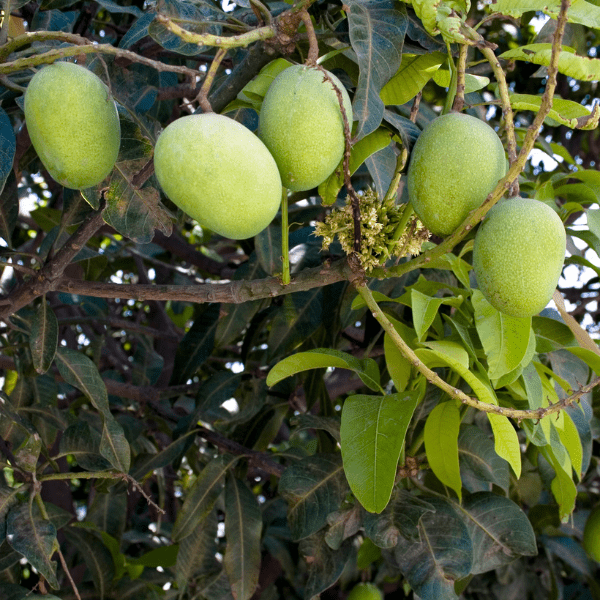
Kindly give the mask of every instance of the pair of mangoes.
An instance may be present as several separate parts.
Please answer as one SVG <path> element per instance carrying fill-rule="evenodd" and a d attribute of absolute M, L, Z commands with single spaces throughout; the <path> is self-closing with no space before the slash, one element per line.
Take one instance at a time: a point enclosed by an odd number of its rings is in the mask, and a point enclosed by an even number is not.
<path fill-rule="evenodd" d="M 491 209 L 477 231 L 473 251 L 473 265 L 479 287 L 488 301 L 499 310 L 514 317 L 529 317 L 536 314 L 545 307 L 551 298 L 562 271 L 566 245 L 566 234 L 561 220 L 551 207 L 537 200 L 525 198 L 514 198 L 501 201 Z M 412 150 L 407 182 L 409 195 L 415 211 L 426 227 L 435 234 L 445 236 L 454 232 L 472 211 L 480 206 L 506 172 L 506 161 L 502 144 L 493 129 L 483 121 L 463 113 L 449 113 L 434 120 L 423 131 Z"/>
<path fill-rule="evenodd" d="M 226 237 L 240 239 L 254 236 L 268 226 L 278 211 L 282 197 L 283 186 L 296 191 L 314 188 L 331 174 L 343 156 L 345 144 L 343 120 L 334 84 L 342 94 L 348 121 L 352 121 L 351 102 L 345 89 L 336 76 L 318 69 L 297 65 L 285 69 L 270 86 L 261 111 L 259 137 L 232 119 L 212 113 L 182 117 L 169 125 L 160 135 L 155 148 L 155 172 L 161 187 L 174 203 L 204 226 Z M 25 96 L 25 115 L 32 143 L 51 177 L 66 187 L 80 189 L 95 186 L 108 176 L 116 161 L 120 140 L 119 121 L 115 104 L 102 80 L 83 67 L 69 62 L 58 62 L 41 70 L 32 78 Z"/>

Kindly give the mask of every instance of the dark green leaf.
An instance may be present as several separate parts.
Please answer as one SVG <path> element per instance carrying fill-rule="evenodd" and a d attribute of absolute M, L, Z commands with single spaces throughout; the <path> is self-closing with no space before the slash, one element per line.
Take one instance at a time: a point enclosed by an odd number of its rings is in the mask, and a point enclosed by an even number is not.
<path fill-rule="evenodd" d="M 471 492 L 484 491 L 489 490 L 492 483 L 496 485 L 508 492 L 509 480 L 509 472 L 508 463 L 496 454 L 493 441 L 479 427 L 472 425 L 462 425 L 458 440 L 458 447 L 461 479 L 464 487 Z"/>
<path fill-rule="evenodd" d="M 53 311 L 44 298 L 34 314 L 31 323 L 31 330 L 29 340 L 30 347 L 34 366 L 37 372 L 41 374 L 48 370 L 54 359 L 58 343 L 58 321 Z"/>
<path fill-rule="evenodd" d="M 328 514 L 338 509 L 348 490 L 340 455 L 329 455 L 319 454 L 305 458 L 290 465 L 284 472 L 279 483 L 279 490 L 281 494 L 288 502 L 288 519 L 294 540 L 298 540 L 308 537 L 326 525 Z"/>
<path fill-rule="evenodd" d="M 420 537 L 416 540 L 409 540 L 396 546 L 394 556 L 400 569 L 417 595 L 426 600 L 455 600 L 454 582 L 470 574 L 473 558 L 473 547 L 467 527 L 459 514 L 458 515 L 450 502 L 440 498 L 427 498 L 427 502 L 435 507 L 435 512 L 425 512 L 420 519 L 419 526 Z"/>
<path fill-rule="evenodd" d="M 142 11 L 137 7 L 132 5 L 128 6 L 121 6 L 111 0 L 95 0 L 105 9 L 111 13 L 127 13 L 139 17 L 142 15 Z"/>
<path fill-rule="evenodd" d="M 537 547 L 534 531 L 528 518 L 518 505 L 508 498 L 487 492 L 479 492 L 466 498 L 462 508 L 465 520 L 473 545 L 473 564 L 471 568 L 471 574 L 478 574 L 498 568 L 511 562 L 519 556 L 531 556 L 537 554 Z"/>
<path fill-rule="evenodd" d="M 0 483 L 0 543 L 4 540 L 6 532 L 6 517 L 10 508 L 16 503 L 18 490 L 13 489 Z"/>
<path fill-rule="evenodd" d="M 108 534 L 117 540 L 120 540 L 126 525 L 127 509 L 127 492 L 117 492 L 114 485 L 108 493 L 96 493 L 92 503 L 86 514 L 86 521 L 94 524 L 99 530 Z"/>
<path fill-rule="evenodd" d="M 0 193 L 4 188 L 5 183 L 13 167 L 13 163 L 16 150 L 16 140 L 12 124 L 6 112 L 0 106 Z"/>
<path fill-rule="evenodd" d="M 99 471 L 106 470 L 111 468 L 111 463 L 100 454 L 100 442 L 101 438 L 100 434 L 85 421 L 80 421 L 68 427 L 64 432 L 60 441 L 59 452 L 63 455 L 71 455 L 76 459 L 78 464 L 83 468 L 90 471 Z"/>
<path fill-rule="evenodd" d="M 114 468 L 124 473 L 128 473 L 130 466 L 131 457 L 129 444 L 126 438 L 122 426 L 111 416 L 105 417 L 99 449 L 101 455 L 109 461 Z"/>
<path fill-rule="evenodd" d="M 178 514 L 173 528 L 171 537 L 175 542 L 180 541 L 192 533 L 198 525 L 204 521 L 211 511 L 223 489 L 225 476 L 227 472 L 239 458 L 227 454 L 223 454 L 212 460 L 207 464 L 197 477 L 193 485 L 188 491 L 184 502 Z"/>
<path fill-rule="evenodd" d="M 30 564 L 42 574 L 53 589 L 58 589 L 59 585 L 56 575 L 57 563 L 50 560 L 58 545 L 56 538 L 56 527 L 49 521 L 32 514 L 32 505 L 28 503 L 12 506 L 7 517 L 7 539 L 12 548 L 24 556 Z"/>
<path fill-rule="evenodd" d="M 341 438 L 341 449 L 345 474 L 352 491 L 364 508 L 370 512 L 381 512 L 389 501 L 394 484 L 399 456 L 403 445 L 407 429 L 419 398 L 418 390 L 383 396 L 354 395 L 347 398 L 343 404 L 340 434 Z"/>
<path fill-rule="evenodd" d="M 271 224 L 254 237 L 255 250 L 257 254 L 260 266 L 268 274 L 273 276 L 282 272 L 282 234 L 281 225 L 275 224 Z M 287 231 L 284 235 L 288 235 Z"/>
<path fill-rule="evenodd" d="M 214 347 L 215 332 L 218 322 L 220 307 L 219 303 L 211 303 L 198 313 L 192 326 L 179 344 L 175 358 L 175 363 L 171 380 L 171 385 L 185 384 L 210 355 Z"/>
<path fill-rule="evenodd" d="M 373 359 L 357 359 L 351 355 L 334 349 L 320 348 L 294 354 L 277 363 L 270 371 L 267 377 L 267 385 L 273 386 L 283 379 L 307 370 L 319 368 L 333 367 L 353 370 L 370 389 L 377 391 L 381 389 L 379 382 L 379 368 Z"/>
<path fill-rule="evenodd" d="M 375 189 L 379 197 L 383 198 L 387 192 L 395 171 L 397 160 L 396 154 L 390 145 L 368 157 L 365 161 L 365 163 L 372 178 Z"/>
<path fill-rule="evenodd" d="M 408 25 L 406 11 L 403 7 L 389 0 L 372 0 L 366 1 L 348 0 L 348 22 L 351 45 L 357 55 L 360 71 L 358 84 L 353 103 L 354 116 L 359 122 L 356 136 L 360 139 L 379 127 L 384 114 L 384 104 L 379 95 L 384 85 L 390 80 L 400 67 L 403 44 Z"/>
<path fill-rule="evenodd" d="M 219 407 L 226 401 L 234 397 L 236 391 L 242 382 L 242 378 L 241 374 L 237 374 L 230 371 L 223 371 L 217 373 L 202 384 L 198 391 L 196 398 L 197 409 L 194 415 L 194 421 L 201 419 L 207 422 L 213 423 L 223 417 L 222 413 L 227 411 Z"/>
<path fill-rule="evenodd" d="M 238 600 L 249 600 L 256 589 L 260 572 L 261 560 L 261 544 L 262 516 L 260 508 L 254 495 L 245 484 L 232 476 L 228 476 L 225 493 L 225 529 L 227 537 L 227 544 L 223 562 L 234 596 Z"/>
<path fill-rule="evenodd" d="M 80 554 L 91 575 L 95 587 L 101 600 L 104 598 L 107 591 L 111 584 L 114 573 L 114 566 L 112 557 L 109 551 L 99 538 L 82 528 L 76 527 L 65 527 L 63 532 L 69 541 L 77 550 Z"/>
<path fill-rule="evenodd" d="M 308 413 L 304 413 L 293 418 L 291 422 L 294 427 L 294 433 L 308 429 L 322 430 L 326 431 L 338 442 L 340 442 L 340 420 L 336 417 L 322 417 Z"/>
<path fill-rule="evenodd" d="M 565 347 L 578 345 L 572 332 L 566 324 L 558 318 L 551 318 L 543 316 L 534 316 L 532 319 L 532 326 L 535 333 L 537 342 L 535 350 L 539 353 L 545 353 Z"/>
<path fill-rule="evenodd" d="M 12 170 L 8 175 L 2 190 L 0 192 L 0 236 L 6 243 L 9 248 L 12 248 L 11 238 L 18 221 L 19 204 L 17 180 Z"/>

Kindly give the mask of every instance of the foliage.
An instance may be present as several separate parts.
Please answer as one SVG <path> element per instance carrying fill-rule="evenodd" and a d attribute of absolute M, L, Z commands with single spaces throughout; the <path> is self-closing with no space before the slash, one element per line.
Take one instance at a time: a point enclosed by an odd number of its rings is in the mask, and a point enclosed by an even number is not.
<path fill-rule="evenodd" d="M 432 600 L 509 598 L 541 598 L 600 597 L 598 565 L 586 555 L 582 542 L 585 519 L 600 502 L 600 354 L 596 340 L 600 267 L 600 193 L 597 85 L 600 75 L 599 7 L 585 0 L 503 0 L 487 5 L 460 0 L 272 1 L 142 0 L 4 0 L 0 40 L 0 234 L 2 250 L 0 313 L 0 598 L 218 600 L 344 598 L 359 581 L 371 581 L 388 597 Z M 160 131 L 176 118 L 213 109 L 254 130 L 269 83 L 288 65 L 316 60 L 344 84 L 353 102 L 354 123 L 347 123 L 345 159 L 318 189 L 291 193 L 273 223 L 251 240 L 224 239 L 182 214 L 163 194 L 153 172 L 152 154 Z M 23 114 L 23 94 L 36 69 L 63 58 L 83 64 L 107 84 L 118 105 L 122 142 L 114 171 L 97 187 L 74 192 L 53 182 L 32 148 Z M 513 318 L 495 310 L 478 290 L 472 269 L 473 239 L 479 221 L 507 191 L 546 203 L 567 227 L 568 255 L 553 307 L 531 318 Z M 409 205 L 404 175 L 414 143 L 427 122 L 455 108 L 492 124 L 507 150 L 508 172 L 488 198 L 448 238 L 428 237 Z M 360 207 L 369 206 L 373 219 L 354 229 Z"/>

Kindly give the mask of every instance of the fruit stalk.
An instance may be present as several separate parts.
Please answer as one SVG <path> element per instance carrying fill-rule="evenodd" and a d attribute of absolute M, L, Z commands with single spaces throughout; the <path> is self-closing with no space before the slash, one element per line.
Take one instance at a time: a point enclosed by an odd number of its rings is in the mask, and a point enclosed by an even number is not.
<path fill-rule="evenodd" d="M 283 267 L 281 280 L 283 285 L 288 285 L 291 279 L 290 274 L 289 249 L 289 236 L 288 213 L 288 190 L 284 187 L 282 188 L 281 211 L 281 225 L 282 247 L 282 259 Z"/>

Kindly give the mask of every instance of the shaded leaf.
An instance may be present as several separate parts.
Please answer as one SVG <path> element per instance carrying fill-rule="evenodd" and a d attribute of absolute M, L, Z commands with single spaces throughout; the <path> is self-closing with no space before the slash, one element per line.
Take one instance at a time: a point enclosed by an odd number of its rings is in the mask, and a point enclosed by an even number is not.
<path fill-rule="evenodd" d="M 58 546 L 56 538 L 56 527 L 49 521 L 32 514 L 32 504 L 24 503 L 12 507 L 7 516 L 6 532 L 8 541 L 12 548 L 24 556 L 30 564 L 42 574 L 53 589 L 58 589 L 59 585 L 56 575 L 57 563 L 50 558 Z"/>
<path fill-rule="evenodd" d="M 359 140 L 379 127 L 383 116 L 384 104 L 380 97 L 380 93 L 384 85 L 390 80 L 400 67 L 403 44 L 408 25 L 405 7 L 388 0 L 371 0 L 367 1 L 347 0 L 348 12 L 347 10 L 350 40 L 353 48 L 357 55 L 360 71 L 359 79 L 353 102 L 354 117 L 359 123 L 356 135 Z"/>
<path fill-rule="evenodd" d="M 342 465 L 341 456 L 333 455 L 317 454 L 300 460 L 287 467 L 282 476 L 279 483 L 279 490 L 281 494 L 288 502 L 288 520 L 294 541 L 308 537 L 326 525 L 328 514 L 338 509 L 348 490 L 347 484 Z"/>
<path fill-rule="evenodd" d="M 492 483 L 496 485 L 508 492 L 509 482 L 509 474 L 508 463 L 495 452 L 494 443 L 479 427 L 472 425 L 462 425 L 460 431 L 458 441 L 459 461 L 461 473 L 461 479 L 465 488 L 471 492 L 484 491 L 489 490 Z"/>
<path fill-rule="evenodd" d="M 220 304 L 216 303 L 210 303 L 199 311 L 191 327 L 184 336 L 177 349 L 173 371 L 171 378 L 171 385 L 183 384 L 191 377 L 210 355 L 214 347 L 215 332 L 218 323 Z"/>
<path fill-rule="evenodd" d="M 425 423 L 424 432 L 424 440 L 428 464 L 438 479 L 445 485 L 455 491 L 460 502 L 462 495 L 462 486 L 459 465 L 458 438 L 461 418 L 459 409 L 453 399 L 439 404 L 430 412 Z"/>
<path fill-rule="evenodd" d="M 66 429 L 60 439 L 59 451 L 61 455 L 72 455 L 80 466 L 84 469 L 91 471 L 99 471 L 106 470 L 111 468 L 111 463 L 100 454 L 100 434 L 85 421 L 78 421 Z"/>
<path fill-rule="evenodd" d="M 8 175 L 0 194 L 0 236 L 6 243 L 9 248 L 12 248 L 11 238 L 18 221 L 19 204 L 17 180 L 12 170 Z"/>
<path fill-rule="evenodd" d="M 185 500 L 178 514 L 174 524 L 171 537 L 175 542 L 180 541 L 192 533 L 199 524 L 203 522 L 210 513 L 224 487 L 224 476 L 240 457 L 223 454 L 213 459 L 204 467 L 187 493 Z"/>
<path fill-rule="evenodd" d="M 466 525 L 473 543 L 474 557 L 471 573 L 478 574 L 498 568 L 511 562 L 519 556 L 532 556 L 538 553 L 534 531 L 528 518 L 518 505 L 508 498 L 487 492 L 480 492 L 471 495 L 466 498 L 462 507 Z"/>
<path fill-rule="evenodd" d="M 13 168 L 13 163 L 16 150 L 16 140 L 12 124 L 6 112 L 0 106 L 0 193 L 3 189 L 6 181 Z"/>
<path fill-rule="evenodd" d="M 54 359 L 58 343 L 58 321 L 53 311 L 43 297 L 41 304 L 37 308 L 31 320 L 31 328 L 29 340 L 29 344 L 34 366 L 37 372 L 41 374 L 46 372 L 50 367 Z"/>
<path fill-rule="evenodd" d="M 86 517 L 86 522 L 92 523 L 101 531 L 111 536 L 118 542 L 121 538 L 125 527 L 127 515 L 127 493 L 116 490 L 116 486 L 112 486 L 108 493 L 96 493 L 92 503 L 87 512 Z"/>
<path fill-rule="evenodd" d="M 303 413 L 291 419 L 291 423 L 294 427 L 294 433 L 304 430 L 309 429 L 323 430 L 328 432 L 339 444 L 340 440 L 340 420 L 336 417 L 323 417 L 309 413 Z"/>
<path fill-rule="evenodd" d="M 96 0 L 101 6 L 109 12 L 114 13 L 127 13 L 139 17 L 142 15 L 142 11 L 137 7 L 132 5 L 128 6 L 122 6 L 111 0 Z"/>
<path fill-rule="evenodd" d="M 420 537 L 415 540 L 408 540 L 397 545 L 394 552 L 394 557 L 400 569 L 416 594 L 423 598 L 440 600 L 455 599 L 454 581 L 469 575 L 473 560 L 473 547 L 468 530 L 462 518 L 455 510 L 450 502 L 441 498 L 427 498 L 427 502 L 435 508 L 435 512 L 425 512 L 420 519 L 419 526 Z"/>
<path fill-rule="evenodd" d="M 111 416 L 105 417 L 102 432 L 99 449 L 101 455 L 109 461 L 114 468 L 124 473 L 128 473 L 130 466 L 131 456 L 129 444 L 126 438 L 122 426 Z"/>
<path fill-rule="evenodd" d="M 269 372 L 266 385 L 273 386 L 283 379 L 304 371 L 311 369 L 333 367 L 353 370 L 370 389 L 377 391 L 381 389 L 379 383 L 379 370 L 376 362 L 372 359 L 358 359 L 349 354 L 334 349 L 321 348 L 294 354 L 278 362 Z"/>
<path fill-rule="evenodd" d="M 260 265 L 265 272 L 270 275 L 274 275 L 282 273 L 283 266 L 282 257 L 282 229 L 280 225 L 276 224 L 271 224 L 254 237 L 254 244 Z"/>
<path fill-rule="evenodd" d="M 397 161 L 397 156 L 392 146 L 388 146 L 370 156 L 365 160 L 365 164 L 373 180 L 373 184 L 378 195 L 381 198 L 385 197 L 394 175 Z"/>
<path fill-rule="evenodd" d="M 16 503 L 18 490 L 13 489 L 0 483 L 0 540 L 4 540 L 6 532 L 6 517 L 11 507 Z"/>
<path fill-rule="evenodd" d="M 384 509 L 390 499 L 396 475 L 397 465 L 407 429 L 419 398 L 418 390 L 382 396 L 354 395 L 347 398 L 343 404 L 340 434 L 344 471 L 352 492 L 367 511 L 379 513 Z"/>
<path fill-rule="evenodd" d="M 258 584 L 261 562 L 261 544 L 262 516 L 260 508 L 254 495 L 242 481 L 230 476 L 227 480 L 225 494 L 225 529 L 227 537 L 227 543 L 223 563 L 231 585 L 233 594 L 236 600 L 248 600 L 253 594 Z"/>

